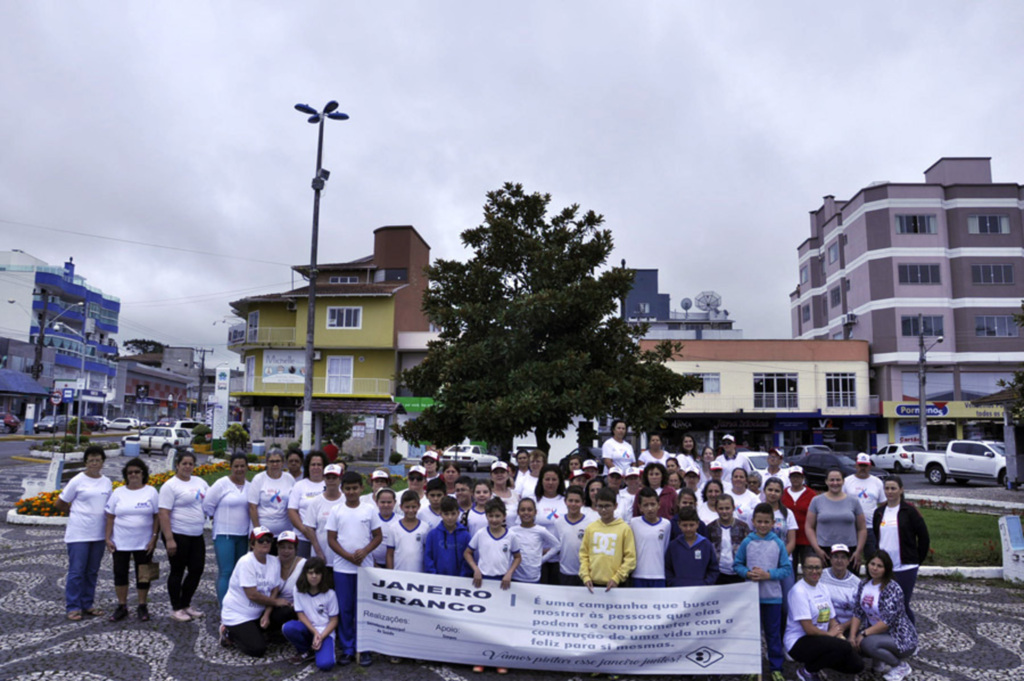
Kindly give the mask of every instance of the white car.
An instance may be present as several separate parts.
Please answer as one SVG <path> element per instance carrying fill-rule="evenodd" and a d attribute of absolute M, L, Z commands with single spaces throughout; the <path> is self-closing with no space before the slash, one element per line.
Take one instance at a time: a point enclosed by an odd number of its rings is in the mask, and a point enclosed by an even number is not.
<path fill-rule="evenodd" d="M 489 470 L 491 465 L 499 460 L 496 456 L 484 453 L 479 445 L 455 445 L 449 447 L 442 452 L 441 459 L 442 464 L 450 461 L 454 461 L 463 469 L 467 468 L 471 471 L 475 471 L 481 468 L 485 470 Z"/>
<path fill-rule="evenodd" d="M 874 467 L 880 470 L 893 471 L 898 474 L 904 471 L 912 471 L 915 467 L 915 453 L 926 453 L 925 449 L 920 444 L 890 444 L 880 448 L 877 453 L 871 456 Z"/>
<path fill-rule="evenodd" d="M 138 419 L 127 417 L 121 417 L 111 420 L 108 424 L 108 429 L 123 430 L 137 430 L 140 426 Z"/>
<path fill-rule="evenodd" d="M 191 432 L 181 428 L 177 429 L 165 427 L 155 426 L 143 430 L 140 434 L 127 436 L 122 439 L 122 448 L 130 441 L 138 441 L 142 452 L 158 450 L 166 455 L 170 449 L 185 449 L 191 445 Z"/>

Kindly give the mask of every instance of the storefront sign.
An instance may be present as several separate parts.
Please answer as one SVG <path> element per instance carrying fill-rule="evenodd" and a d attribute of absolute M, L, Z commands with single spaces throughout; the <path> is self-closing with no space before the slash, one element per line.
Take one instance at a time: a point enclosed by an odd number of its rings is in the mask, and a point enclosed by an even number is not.
<path fill-rule="evenodd" d="M 305 358 L 303 350 L 272 350 L 268 349 L 263 351 L 262 374 L 263 383 L 303 383 L 305 375 Z"/>
<path fill-rule="evenodd" d="M 947 401 L 943 402 L 926 402 L 926 417 L 931 418 L 954 418 L 1003 420 L 1003 408 L 999 406 L 983 406 L 979 407 L 970 402 L 960 401 Z M 891 418 L 918 418 L 920 411 L 918 402 L 894 401 L 884 401 L 882 410 L 883 416 Z"/>

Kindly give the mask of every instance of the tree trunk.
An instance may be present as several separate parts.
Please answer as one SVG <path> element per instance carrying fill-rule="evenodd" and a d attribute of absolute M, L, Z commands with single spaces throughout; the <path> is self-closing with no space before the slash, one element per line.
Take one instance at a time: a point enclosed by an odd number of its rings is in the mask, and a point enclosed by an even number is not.
<path fill-rule="evenodd" d="M 537 448 L 543 451 L 547 455 L 550 451 L 550 444 L 547 437 L 548 431 L 546 425 L 537 425 L 534 430 L 536 439 Z"/>

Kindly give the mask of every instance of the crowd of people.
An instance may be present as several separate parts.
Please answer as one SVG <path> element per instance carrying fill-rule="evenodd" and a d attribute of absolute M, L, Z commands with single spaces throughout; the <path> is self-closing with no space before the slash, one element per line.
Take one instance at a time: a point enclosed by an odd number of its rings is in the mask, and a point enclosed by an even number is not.
<path fill-rule="evenodd" d="M 71 511 L 66 533 L 69 561 L 66 601 L 68 619 L 104 615 L 93 602 L 103 550 L 112 552 L 117 606 L 109 618 L 116 622 L 128 616 L 129 564 L 135 562 L 138 620 L 148 620 L 148 587 L 159 571 L 152 558 L 158 539 L 164 543 L 169 563 L 167 588 L 174 621 L 204 617 L 191 603 L 205 568 L 204 522 L 212 517 L 222 644 L 254 657 L 263 656 L 272 637 L 281 635 L 295 647 L 294 662 L 329 669 L 336 665 L 373 663 L 356 641 L 357 569 L 373 567 L 465 577 L 478 586 L 490 579 L 506 590 L 512 582 L 553 584 L 590 589 L 641 588 L 757 583 L 761 622 L 773 681 L 781 681 L 785 653 L 798 662 L 800 681 L 815 681 L 823 668 L 854 674 L 870 663 L 890 681 L 902 681 L 918 642 L 911 602 L 918 566 L 928 552 L 928 532 L 920 513 L 904 500 L 900 477 L 876 478 L 868 455 L 858 457 L 854 476 L 830 470 L 822 495 L 807 487 L 800 466 L 784 467 L 779 452 L 769 451 L 767 472 L 760 476 L 729 434 L 722 437 L 719 453 L 686 435 L 679 454 L 668 453 L 655 433 L 639 457 L 625 440 L 626 424 L 617 420 L 598 460 L 573 455 L 561 465 L 548 462 L 544 451 L 520 453 L 512 464 L 498 461 L 487 479 L 472 479 L 430 449 L 407 474 L 408 490 L 395 492 L 388 470 L 374 470 L 367 495 L 363 477 L 315 450 L 306 455 L 270 450 L 265 469 L 249 481 L 245 455 L 232 456 L 229 474 L 210 485 L 192 473 L 196 458 L 189 452 L 178 454 L 174 476 L 157 491 L 148 485 L 148 467 L 139 457 L 127 461 L 122 472 L 125 484 L 116 490 L 102 472 L 104 453 L 99 447 L 86 450 L 86 469 L 67 484 L 58 503 Z"/>

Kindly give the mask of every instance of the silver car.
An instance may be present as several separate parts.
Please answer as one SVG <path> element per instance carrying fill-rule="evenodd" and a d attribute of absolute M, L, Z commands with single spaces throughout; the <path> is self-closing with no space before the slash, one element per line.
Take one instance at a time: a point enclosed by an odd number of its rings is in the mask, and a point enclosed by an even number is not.
<path fill-rule="evenodd" d="M 475 471 L 479 469 L 489 470 L 491 465 L 499 459 L 496 456 L 484 453 L 479 445 L 455 445 L 445 449 L 441 456 L 441 460 L 442 464 L 452 461 L 456 462 L 462 469 L 467 469 L 471 471 Z"/>

